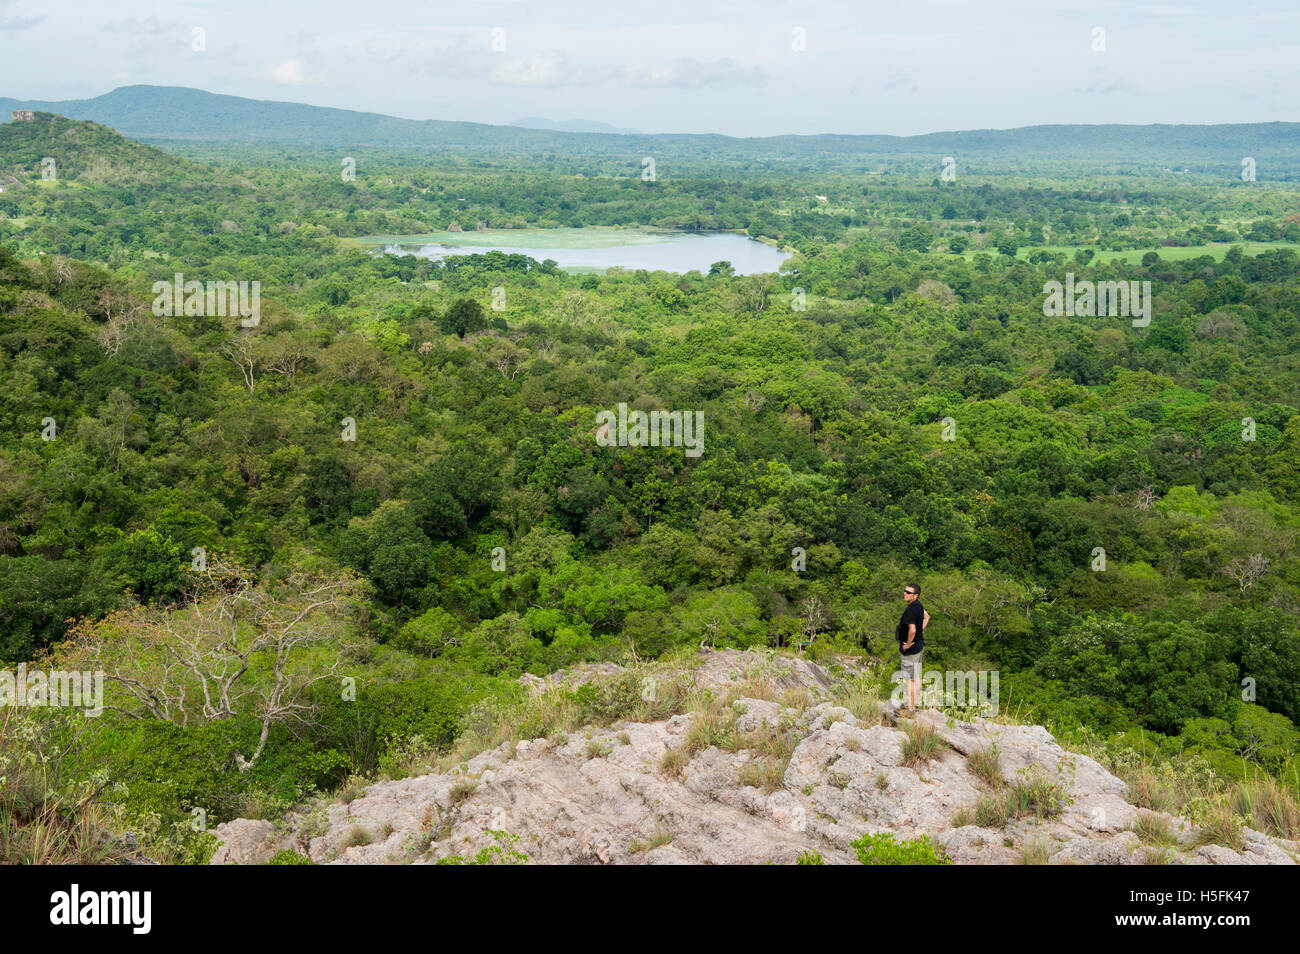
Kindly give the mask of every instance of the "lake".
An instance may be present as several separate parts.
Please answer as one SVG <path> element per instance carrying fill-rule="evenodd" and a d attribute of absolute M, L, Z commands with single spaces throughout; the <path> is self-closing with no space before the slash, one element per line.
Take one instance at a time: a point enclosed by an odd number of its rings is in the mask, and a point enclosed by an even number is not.
<path fill-rule="evenodd" d="M 485 252 L 492 249 L 526 255 L 540 262 L 549 258 L 568 272 L 599 272 L 614 267 L 683 273 L 694 270 L 706 274 L 713 262 L 730 261 L 738 275 L 777 272 L 789 254 L 740 234 L 668 232 L 606 228 L 560 229 L 522 229 L 432 233 L 424 235 L 369 236 L 351 241 L 358 244 L 396 254 L 411 254 L 436 260 L 449 256 Z"/>

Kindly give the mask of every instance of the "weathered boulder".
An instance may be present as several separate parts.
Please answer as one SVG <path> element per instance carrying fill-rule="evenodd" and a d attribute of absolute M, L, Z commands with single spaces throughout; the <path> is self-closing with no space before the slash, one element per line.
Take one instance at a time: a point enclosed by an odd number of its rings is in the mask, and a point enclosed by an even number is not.
<path fill-rule="evenodd" d="M 272 823 L 264 820 L 237 819 L 218 825 L 215 834 L 220 844 L 211 860 L 211 864 L 263 864 L 270 859 L 277 849 L 274 841 L 276 833 Z"/>

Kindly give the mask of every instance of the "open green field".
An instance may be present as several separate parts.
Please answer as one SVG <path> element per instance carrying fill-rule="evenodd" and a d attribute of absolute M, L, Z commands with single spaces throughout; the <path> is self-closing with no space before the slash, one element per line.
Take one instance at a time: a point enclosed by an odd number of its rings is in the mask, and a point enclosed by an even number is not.
<path fill-rule="evenodd" d="M 1095 261 L 1105 261 L 1118 260 L 1125 264 L 1139 264 L 1145 254 L 1155 250 L 1163 261 L 1184 261 L 1208 255 L 1213 257 L 1215 261 L 1222 261 L 1228 250 L 1234 245 L 1241 245 L 1245 255 L 1254 256 L 1272 249 L 1287 248 L 1300 250 L 1300 243 L 1286 242 L 1254 242 L 1245 241 L 1233 243 L 1215 243 L 1197 246 L 1172 246 L 1153 249 L 1136 249 L 1121 251 L 1099 250 L 1092 246 L 1074 245 L 1054 245 L 1018 249 L 1017 258 L 1025 259 L 1029 253 L 1040 248 L 1052 253 L 1062 252 L 1070 259 L 1080 248 L 1093 248 L 1097 253 Z M 966 252 L 965 257 L 972 258 L 972 252 Z"/>

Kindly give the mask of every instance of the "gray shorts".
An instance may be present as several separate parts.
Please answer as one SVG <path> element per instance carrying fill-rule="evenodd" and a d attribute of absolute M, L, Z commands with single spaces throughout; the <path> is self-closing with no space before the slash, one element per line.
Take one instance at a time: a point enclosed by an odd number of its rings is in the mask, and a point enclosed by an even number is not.
<path fill-rule="evenodd" d="M 914 654 L 900 654 L 900 671 L 904 673 L 907 681 L 921 682 L 922 672 L 922 659 L 924 652 L 923 650 Z"/>

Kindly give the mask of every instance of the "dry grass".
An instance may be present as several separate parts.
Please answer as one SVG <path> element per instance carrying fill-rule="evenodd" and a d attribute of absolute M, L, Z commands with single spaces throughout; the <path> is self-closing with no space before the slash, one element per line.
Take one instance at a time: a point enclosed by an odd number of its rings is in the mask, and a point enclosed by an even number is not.
<path fill-rule="evenodd" d="M 554 740 L 564 739 L 586 725 L 606 726 L 619 722 L 657 722 L 687 711 L 698 704 L 698 691 L 694 690 L 689 672 L 683 672 L 682 660 L 668 659 L 657 663 L 631 666 L 618 675 L 597 678 L 591 681 L 602 698 L 595 711 L 583 705 L 567 687 L 557 686 L 507 705 L 486 701 L 466 715 L 458 742 L 451 750 L 429 764 L 430 770 L 442 772 L 479 754 L 506 745 L 511 755 L 520 740 L 543 737 Z"/>
<path fill-rule="evenodd" d="M 1152 770 L 1144 767 L 1132 773 L 1128 780 L 1130 800 L 1136 806 L 1154 811 L 1176 814 L 1194 797 L 1200 793 L 1185 791 L 1176 780 L 1167 778 Z"/>
<path fill-rule="evenodd" d="M 1179 845 L 1179 841 L 1170 821 L 1165 817 L 1154 812 L 1145 811 L 1137 813 L 1129 829 L 1138 835 L 1140 841 L 1145 845 L 1160 848 L 1175 848 Z"/>
<path fill-rule="evenodd" d="M 1021 845 L 1020 864 L 1025 865 L 1047 865 L 1052 854 L 1051 843 L 1046 837 L 1039 836 Z"/>
<path fill-rule="evenodd" d="M 339 846 L 340 852 L 351 847 L 367 845 L 373 841 L 373 837 L 369 831 L 360 825 L 355 825 L 351 827 Z"/>
<path fill-rule="evenodd" d="M 1000 829 L 1010 820 L 1025 817 L 1044 819 L 1057 817 L 1069 800 L 1061 785 L 1042 775 L 1027 775 L 1011 785 L 1005 785 L 992 793 L 982 794 L 973 806 L 963 806 L 952 816 L 952 825 L 958 828 L 972 823 L 985 828 Z"/>
<path fill-rule="evenodd" d="M 922 723 L 907 723 L 902 727 L 906 737 L 903 748 L 902 764 L 915 768 L 939 757 L 947 747 L 940 734 L 930 726 Z"/>
<path fill-rule="evenodd" d="M 740 768 L 738 774 L 741 785 L 759 788 L 769 794 L 780 789 L 784 786 L 784 777 L 786 766 L 769 759 L 758 759 L 747 763 Z"/>
<path fill-rule="evenodd" d="M 451 788 L 449 793 L 452 804 L 455 805 L 465 801 L 473 795 L 477 790 L 479 786 L 479 780 L 470 778 L 463 778 L 456 781 Z"/>
<path fill-rule="evenodd" d="M 646 841 L 636 840 L 629 844 L 628 850 L 631 855 L 641 852 L 648 852 L 664 845 L 670 844 L 673 840 L 673 834 L 662 829 L 656 821 L 656 833 Z"/>
<path fill-rule="evenodd" d="M 1130 802 L 1141 808 L 1185 817 L 1198 826 L 1196 845 L 1217 844 L 1238 850 L 1243 843 L 1243 825 L 1273 836 L 1288 839 L 1300 839 L 1300 797 L 1294 789 L 1261 772 L 1241 780 L 1229 781 L 1215 775 L 1204 763 L 1194 759 L 1153 763 L 1139 753 L 1129 752 L 1127 758 L 1115 767 L 1116 773 L 1128 783 Z"/>
<path fill-rule="evenodd" d="M 779 693 L 776 701 L 786 708 L 790 708 L 802 712 L 819 701 L 808 688 L 802 686 L 783 690 Z"/>
<path fill-rule="evenodd" d="M 134 852 L 109 834 L 116 826 L 108 808 L 99 802 L 108 780 L 70 778 L 67 774 L 66 755 L 80 742 L 84 728 L 71 723 L 71 738 L 60 737 L 60 730 L 68 725 L 63 714 L 55 712 L 28 713 L 7 706 L 0 710 L 0 826 L 0 864 L 111 864 Z"/>
<path fill-rule="evenodd" d="M 690 713 L 691 719 L 685 738 L 684 747 L 691 755 L 714 746 L 727 751 L 736 751 L 741 748 L 740 735 L 736 725 L 738 713 L 729 706 L 724 707 L 708 696 L 699 696 L 693 702 Z"/>
<path fill-rule="evenodd" d="M 1244 846 L 1243 831 L 1240 820 L 1227 804 L 1217 804 L 1206 810 L 1193 842 L 1197 847 L 1212 844 L 1217 844 L 1240 852 Z"/>
<path fill-rule="evenodd" d="M 749 733 L 742 737 L 743 747 L 752 759 L 741 770 L 742 783 L 761 788 L 768 794 L 784 787 L 784 777 L 791 758 L 800 740 L 796 731 L 790 726 L 783 723 L 777 726 Z"/>
<path fill-rule="evenodd" d="M 1290 840 L 1300 840 L 1300 802 L 1294 792 L 1287 789 L 1269 775 L 1241 782 L 1234 788 L 1229 799 L 1229 804 L 1234 813 L 1246 819 L 1250 827 L 1268 834 Z"/>
<path fill-rule="evenodd" d="M 682 770 L 691 759 L 691 753 L 685 751 L 683 746 L 674 749 L 670 748 L 665 751 L 660 763 L 659 769 L 662 774 L 669 777 L 678 777 Z"/>
<path fill-rule="evenodd" d="M 752 672 L 746 680 L 732 690 L 731 695 L 737 698 L 742 696 L 749 698 L 767 701 L 777 701 L 783 691 L 774 678 L 766 671 Z"/>
<path fill-rule="evenodd" d="M 992 743 L 985 748 L 971 753 L 967 760 L 968 767 L 973 774 L 992 789 L 1000 789 L 1004 783 L 1000 761 L 1000 756 L 996 743 Z"/>
<path fill-rule="evenodd" d="M 374 783 L 363 775 L 352 774 L 335 793 L 338 801 L 344 804 L 349 804 L 361 795 L 367 787 Z"/>
<path fill-rule="evenodd" d="M 835 701 L 850 711 L 862 727 L 866 728 L 871 726 L 884 724 L 885 718 L 879 707 L 880 698 L 877 687 L 864 677 L 858 677 L 849 681 L 843 690 L 836 694 Z"/>

